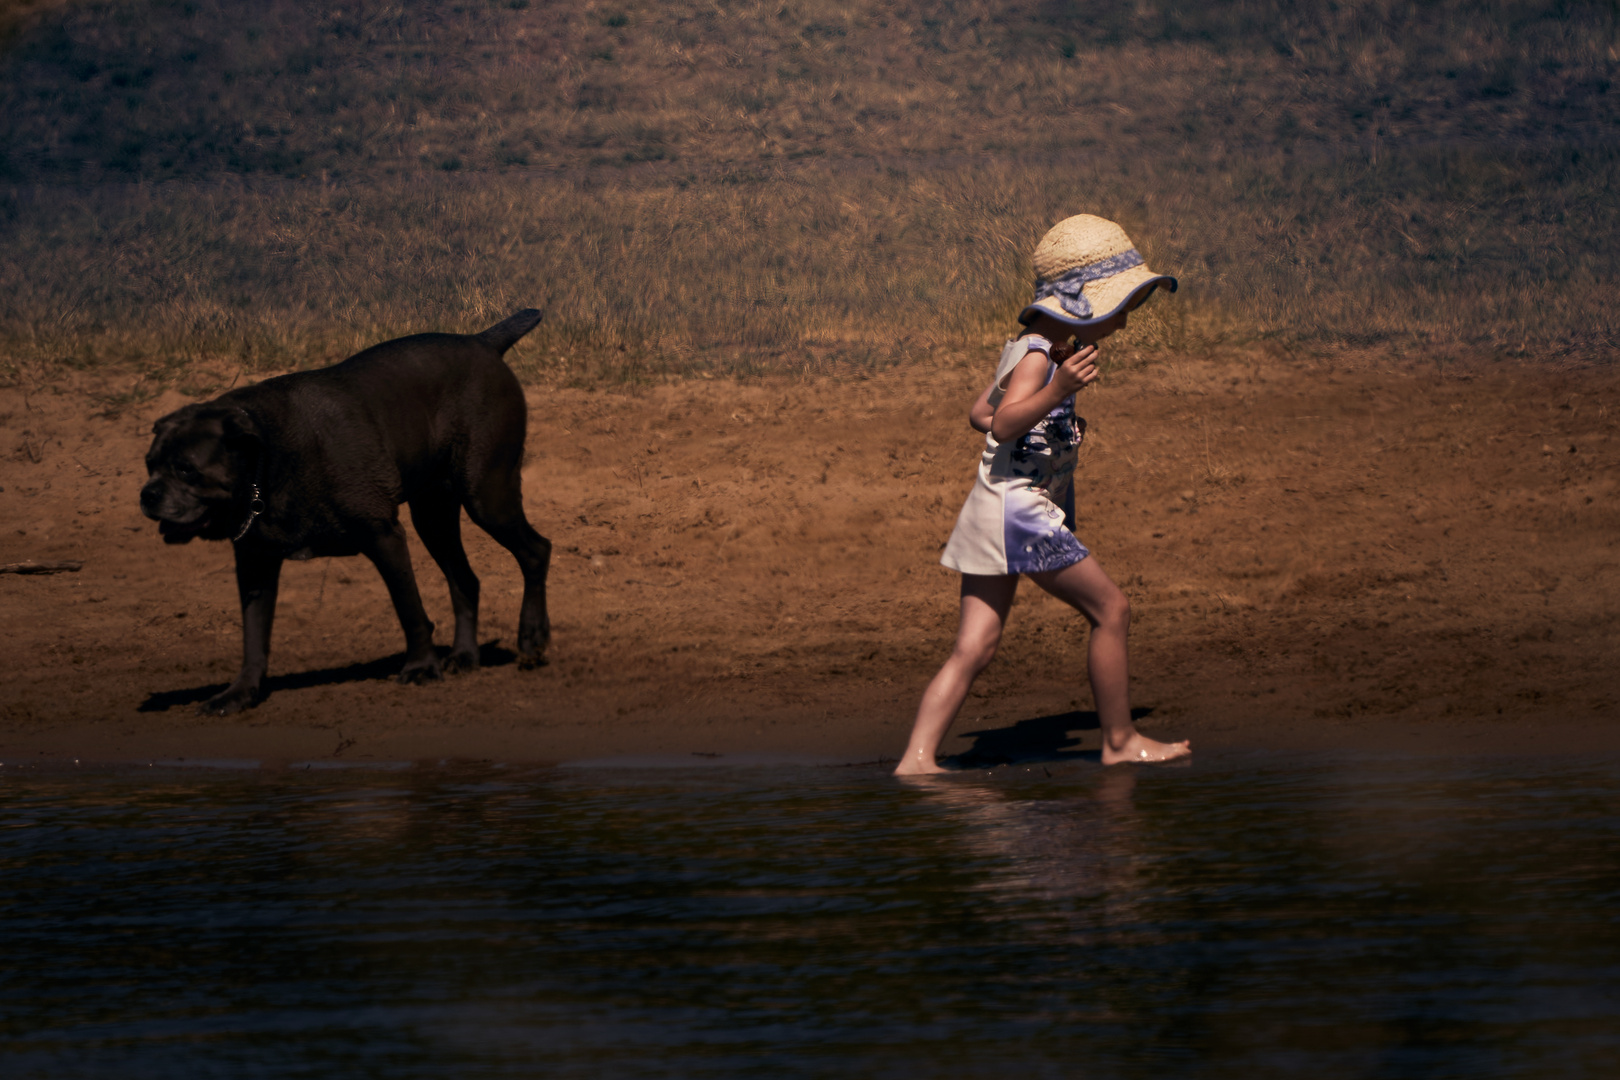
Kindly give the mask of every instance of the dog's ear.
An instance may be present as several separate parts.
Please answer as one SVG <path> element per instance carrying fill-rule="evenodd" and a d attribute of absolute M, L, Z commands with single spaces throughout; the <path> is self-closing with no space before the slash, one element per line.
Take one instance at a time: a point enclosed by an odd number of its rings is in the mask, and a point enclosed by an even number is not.
<path fill-rule="evenodd" d="M 154 436 L 160 436 L 175 427 L 178 422 L 179 409 L 158 418 L 152 425 L 152 432 Z"/>
<path fill-rule="evenodd" d="M 248 412 L 237 405 L 225 410 L 221 418 L 224 442 L 233 449 L 255 449 L 262 444 L 262 436 L 258 424 Z"/>
<path fill-rule="evenodd" d="M 221 444 L 234 461 L 238 480 L 243 480 L 261 471 L 264 441 L 259 425 L 251 414 L 237 405 L 224 409 L 220 417 L 221 431 Z"/>

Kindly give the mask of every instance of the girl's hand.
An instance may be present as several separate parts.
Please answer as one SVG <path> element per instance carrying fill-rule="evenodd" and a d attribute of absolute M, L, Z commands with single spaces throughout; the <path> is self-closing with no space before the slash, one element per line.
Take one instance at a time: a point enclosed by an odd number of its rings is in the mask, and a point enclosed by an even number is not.
<path fill-rule="evenodd" d="M 989 401 L 991 395 L 996 388 L 993 381 L 981 394 L 969 409 L 969 424 L 976 432 L 985 433 L 990 432 L 995 412 Z"/>
<path fill-rule="evenodd" d="M 1099 352 L 1094 344 L 1083 344 L 1061 360 L 1052 380 L 1063 397 L 1067 397 L 1100 378 L 1096 363 Z M 1055 348 L 1052 360 L 1058 361 Z"/>

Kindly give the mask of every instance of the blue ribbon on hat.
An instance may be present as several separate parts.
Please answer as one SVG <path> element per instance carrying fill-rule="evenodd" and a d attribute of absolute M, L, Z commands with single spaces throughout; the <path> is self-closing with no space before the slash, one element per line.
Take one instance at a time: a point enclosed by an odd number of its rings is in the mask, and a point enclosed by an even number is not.
<path fill-rule="evenodd" d="M 1051 280 L 1037 279 L 1034 302 L 1055 296 L 1066 313 L 1075 318 L 1086 319 L 1093 317 L 1093 309 L 1089 301 L 1082 293 L 1084 286 L 1091 282 L 1105 279 L 1132 268 L 1144 265 L 1145 259 L 1133 248 L 1122 253 L 1069 271 Z"/>

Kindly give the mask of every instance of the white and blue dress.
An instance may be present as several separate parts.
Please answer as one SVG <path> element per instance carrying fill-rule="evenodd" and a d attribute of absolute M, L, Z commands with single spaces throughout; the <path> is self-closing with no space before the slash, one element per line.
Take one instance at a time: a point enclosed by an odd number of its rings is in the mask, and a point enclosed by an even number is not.
<path fill-rule="evenodd" d="M 1075 415 L 1072 394 L 1020 438 L 1003 443 L 987 432 L 977 476 L 940 560 L 944 566 L 965 574 L 1000 575 L 1058 570 L 1083 560 L 1091 553 L 1074 535 L 1073 477 L 1085 423 Z M 1049 357 L 1053 345 L 1040 335 L 1028 335 L 1007 343 L 998 362 L 990 403 L 998 406 L 1013 372 L 1030 351 Z M 1056 367 L 1048 358 L 1047 382 L 1055 375 Z"/>

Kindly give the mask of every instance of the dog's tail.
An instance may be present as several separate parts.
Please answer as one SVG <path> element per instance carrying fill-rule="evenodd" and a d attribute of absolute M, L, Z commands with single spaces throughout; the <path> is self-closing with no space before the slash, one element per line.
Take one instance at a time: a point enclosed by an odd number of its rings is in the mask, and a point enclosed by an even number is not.
<path fill-rule="evenodd" d="M 501 322 L 475 336 L 480 340 L 502 354 L 537 325 L 544 318 L 541 310 L 529 308 L 518 312 Z"/>

